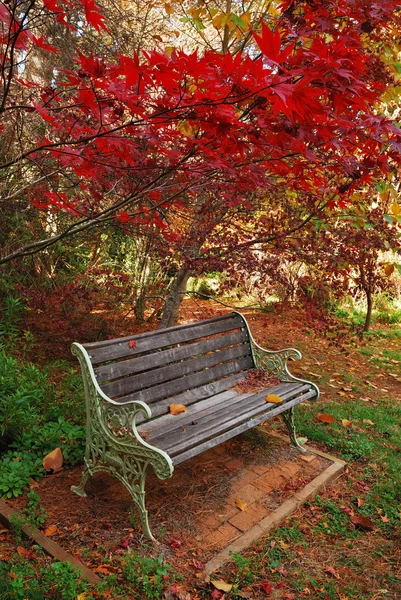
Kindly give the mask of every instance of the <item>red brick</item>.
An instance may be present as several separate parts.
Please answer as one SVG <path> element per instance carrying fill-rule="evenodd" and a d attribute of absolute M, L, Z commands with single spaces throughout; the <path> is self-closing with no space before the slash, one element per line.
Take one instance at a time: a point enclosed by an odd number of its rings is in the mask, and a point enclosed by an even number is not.
<path fill-rule="evenodd" d="M 266 496 L 266 492 L 265 491 L 250 484 L 249 484 L 235 490 L 231 495 L 230 493 L 230 498 L 234 496 L 234 505 L 237 498 L 242 500 L 249 505 L 257 501 Z"/>
<path fill-rule="evenodd" d="M 279 467 L 283 473 L 285 477 L 289 478 L 289 479 L 295 476 L 301 469 L 301 465 L 298 464 L 290 461 L 286 461 L 284 462 L 279 464 Z"/>
<path fill-rule="evenodd" d="M 238 458 L 225 463 L 225 467 L 230 471 L 235 471 L 242 467 L 243 463 L 243 460 Z"/>
<path fill-rule="evenodd" d="M 255 480 L 252 485 L 268 493 L 274 489 L 279 488 L 286 480 L 283 473 L 280 469 L 276 467 L 272 467 L 269 471 Z"/>
<path fill-rule="evenodd" d="M 228 523 L 226 523 L 220 527 L 215 531 L 207 535 L 203 538 L 203 542 L 206 547 L 223 547 L 230 542 L 240 534 L 240 531 L 234 526 Z"/>
<path fill-rule="evenodd" d="M 203 527 L 209 531 L 207 532 L 209 532 L 216 529 L 221 526 L 226 519 L 221 518 L 218 514 L 212 513 L 211 513 L 202 518 L 202 527 Z"/>
<path fill-rule="evenodd" d="M 268 514 L 269 510 L 260 504 L 255 502 L 252 506 L 248 507 L 248 510 L 240 513 L 229 519 L 229 523 L 244 532 L 251 528 Z"/>
<path fill-rule="evenodd" d="M 258 476 L 256 473 L 246 468 L 244 468 L 237 474 L 239 475 L 235 478 L 234 483 L 235 488 L 244 486 L 248 484 L 253 482 Z"/>
<path fill-rule="evenodd" d="M 228 504 L 228 503 L 221 507 L 216 511 L 216 513 L 221 520 L 222 522 L 226 521 L 236 514 L 237 514 L 238 510 L 233 501 L 232 503 Z"/>
<path fill-rule="evenodd" d="M 268 471 L 272 468 L 271 465 L 258 465 L 254 464 L 256 465 L 248 465 L 248 469 L 252 470 L 252 471 L 258 475 L 261 475 Z"/>

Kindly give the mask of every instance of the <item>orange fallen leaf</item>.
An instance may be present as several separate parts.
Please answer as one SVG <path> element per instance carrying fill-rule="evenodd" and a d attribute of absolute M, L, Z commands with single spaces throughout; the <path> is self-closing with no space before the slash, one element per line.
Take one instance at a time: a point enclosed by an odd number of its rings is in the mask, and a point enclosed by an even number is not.
<path fill-rule="evenodd" d="M 235 505 L 242 511 L 246 511 L 248 510 L 248 506 L 247 505 L 244 501 L 239 498 L 238 497 L 235 501 Z"/>
<path fill-rule="evenodd" d="M 99 573 L 106 575 L 108 575 L 112 572 L 116 570 L 116 567 L 113 566 L 108 564 L 102 564 L 97 567 L 93 569 L 94 572 Z"/>
<path fill-rule="evenodd" d="M 20 556 L 25 557 L 27 553 L 27 549 L 21 546 L 18 546 L 17 548 L 17 552 Z"/>
<path fill-rule="evenodd" d="M 57 526 L 55 525 L 49 525 L 44 532 L 45 535 L 49 537 L 50 536 L 54 535 L 57 531 Z"/>
<path fill-rule="evenodd" d="M 283 399 L 279 396 L 275 394 L 269 394 L 265 397 L 265 401 L 269 403 L 279 403 L 283 401 Z"/>
<path fill-rule="evenodd" d="M 344 427 L 348 427 L 352 425 L 351 421 L 350 421 L 347 419 L 342 419 L 342 426 Z"/>
<path fill-rule="evenodd" d="M 364 516 L 356 514 L 357 515 L 352 516 L 350 520 L 355 526 L 368 531 L 372 531 L 375 529 L 375 525 L 372 520 Z"/>
<path fill-rule="evenodd" d="M 62 452 L 60 448 L 56 448 L 51 452 L 44 457 L 43 462 L 43 466 L 46 471 L 52 471 L 50 470 L 56 471 L 60 469 L 63 464 L 63 457 Z"/>
<path fill-rule="evenodd" d="M 175 415 L 180 414 L 178 413 L 186 412 L 186 406 L 182 404 L 172 404 L 169 406 L 169 410 L 170 414 Z"/>
<path fill-rule="evenodd" d="M 330 574 L 336 578 L 337 579 L 341 578 L 340 577 L 340 576 L 336 571 L 334 567 L 330 566 L 329 566 L 325 568 L 325 572 Z"/>
<path fill-rule="evenodd" d="M 316 418 L 321 422 L 330 424 L 335 422 L 335 419 L 331 414 L 319 413 Z"/>

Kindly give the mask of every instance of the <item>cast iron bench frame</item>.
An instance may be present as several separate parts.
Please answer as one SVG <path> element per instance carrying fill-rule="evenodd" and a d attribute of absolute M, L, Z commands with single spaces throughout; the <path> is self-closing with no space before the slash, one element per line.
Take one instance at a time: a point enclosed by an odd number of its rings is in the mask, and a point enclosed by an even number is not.
<path fill-rule="evenodd" d="M 289 433 L 292 446 L 304 452 L 296 437 L 294 422 L 294 407 L 302 402 L 319 398 L 319 389 L 315 384 L 291 375 L 287 361 L 303 358 L 298 350 L 291 348 L 275 351 L 266 350 L 255 342 L 245 318 L 238 311 L 222 316 L 128 337 L 86 344 L 72 343 L 71 351 L 80 361 L 86 397 L 87 433 L 84 469 L 80 484 L 70 488 L 80 496 L 86 496 L 85 487 L 88 478 L 99 471 L 107 472 L 125 485 L 139 511 L 143 534 L 150 539 L 154 539 L 150 530 L 145 502 L 145 482 L 147 469 L 151 465 L 159 479 L 169 479 L 176 465 L 239 434 L 281 413 Z M 282 384 L 257 392 L 241 393 L 235 386 L 253 368 L 261 369 L 279 379 Z M 186 405 L 187 411 L 176 415 L 168 414 L 171 403 Z M 266 396 L 269 392 L 283 398 L 281 403 L 267 403 Z"/>

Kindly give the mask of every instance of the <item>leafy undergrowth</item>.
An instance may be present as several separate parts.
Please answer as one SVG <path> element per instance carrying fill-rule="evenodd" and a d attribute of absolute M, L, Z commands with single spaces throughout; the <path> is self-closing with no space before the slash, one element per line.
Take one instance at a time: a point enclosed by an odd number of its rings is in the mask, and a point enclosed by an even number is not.
<path fill-rule="evenodd" d="M 140 548 L 119 547 L 113 554 L 99 547 L 84 547 L 76 533 L 80 560 L 98 564 L 98 574 L 104 579 L 97 588 L 89 588 L 70 567 L 50 561 L 38 547 L 18 538 L 18 525 L 14 535 L 6 534 L 0 549 L 0 598 L 36 600 L 44 598 L 90 600 L 99 598 L 186 600 L 220 599 L 347 600 L 398 600 L 401 596 L 401 484 L 400 451 L 401 399 L 399 393 L 401 379 L 400 326 L 393 323 L 362 338 L 331 339 L 299 325 L 303 317 L 296 309 L 267 315 L 246 312 L 257 341 L 268 347 L 296 346 L 302 350 L 305 358 L 301 363 L 294 363 L 292 370 L 302 377 L 317 380 L 323 392 L 320 401 L 298 410 L 299 429 L 311 445 L 344 458 L 348 464 L 345 474 L 275 530 L 241 555 L 235 555 L 222 571 L 213 575 L 217 587 L 201 572 L 202 564 L 193 554 L 197 577 L 189 575 L 185 565 L 179 570 L 179 546 L 169 548 L 175 554 L 174 567 L 169 564 L 169 556 L 146 544 Z M 31 477 L 40 477 L 43 472 L 40 458 L 56 446 L 61 446 L 68 465 L 82 461 L 83 421 L 83 401 L 76 372 L 65 362 L 39 368 L 19 361 L 3 348 L 1 373 L 9 419 L 6 423 L 8 444 L 0 468 L 0 485 L 4 485 L 8 471 L 25 471 L 20 481 L 14 481 L 8 492 L 4 486 L 1 493 L 7 495 L 11 488 L 21 492 Z M 37 527 L 44 521 L 38 499 L 31 491 L 28 499 Z M 205 303 L 206 310 L 199 314 L 188 314 L 187 318 L 207 318 L 215 310 L 210 303 Z M 15 431 L 15 423 L 26 423 L 21 431 Z M 13 387 L 10 383 L 11 376 L 21 384 Z M 283 431 L 280 420 L 271 425 Z"/>

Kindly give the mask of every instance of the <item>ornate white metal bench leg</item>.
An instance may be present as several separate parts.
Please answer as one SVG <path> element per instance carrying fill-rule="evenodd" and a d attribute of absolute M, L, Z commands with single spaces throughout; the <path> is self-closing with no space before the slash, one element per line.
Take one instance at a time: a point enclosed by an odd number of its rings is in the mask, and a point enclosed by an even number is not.
<path fill-rule="evenodd" d="M 296 436 L 294 416 L 294 407 L 291 407 L 290 409 L 280 414 L 281 415 L 286 426 L 290 437 L 292 447 L 303 453 L 306 453 L 306 451 L 298 441 Z"/>
<path fill-rule="evenodd" d="M 81 481 L 79 485 L 75 486 L 75 485 L 71 486 L 71 491 L 82 497 L 87 497 L 87 494 L 85 490 L 85 487 L 88 480 L 93 474 L 93 473 L 87 464 L 86 464 L 85 468 L 82 473 L 81 477 Z"/>

